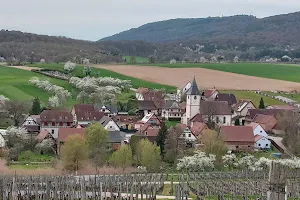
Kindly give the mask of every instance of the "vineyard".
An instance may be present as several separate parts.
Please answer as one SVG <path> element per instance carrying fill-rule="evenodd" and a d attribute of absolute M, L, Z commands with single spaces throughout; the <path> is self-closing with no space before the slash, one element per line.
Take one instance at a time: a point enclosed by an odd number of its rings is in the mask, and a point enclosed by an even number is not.
<path fill-rule="evenodd" d="M 26 176 L 4 176 L 0 177 L 0 200 L 34 200 L 38 199 L 43 200 L 98 200 L 103 199 L 107 200 L 116 199 L 126 199 L 130 200 L 139 199 L 151 200 L 156 199 L 175 199 L 186 200 L 190 199 L 207 200 L 213 199 L 222 200 L 240 199 L 253 200 L 267 200 L 300 199 L 300 169 L 290 169 L 280 165 L 272 163 L 270 171 L 265 170 L 261 171 L 243 171 L 221 172 L 208 172 L 181 174 L 179 176 L 163 174 L 148 174 L 144 173 L 138 174 L 110 175 L 72 176 Z M 166 186 L 170 186 L 169 196 L 162 196 L 163 191 Z"/>

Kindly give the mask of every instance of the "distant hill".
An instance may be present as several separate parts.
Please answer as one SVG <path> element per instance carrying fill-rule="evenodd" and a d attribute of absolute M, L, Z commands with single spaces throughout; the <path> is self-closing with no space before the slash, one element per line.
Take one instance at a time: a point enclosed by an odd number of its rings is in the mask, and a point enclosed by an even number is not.
<path fill-rule="evenodd" d="M 151 23 L 116 34 L 112 36 L 101 39 L 102 41 L 105 40 L 119 41 L 124 40 L 140 40 L 150 42 L 164 42 L 187 41 L 192 41 L 190 40 L 198 41 L 224 43 L 230 41 L 233 43 L 238 43 L 243 42 L 249 44 L 280 44 L 278 45 L 287 44 L 300 44 L 300 12 L 285 14 L 263 18 L 260 19 L 253 16 L 241 15 L 226 17 L 214 17 L 190 19 L 175 19 Z"/>

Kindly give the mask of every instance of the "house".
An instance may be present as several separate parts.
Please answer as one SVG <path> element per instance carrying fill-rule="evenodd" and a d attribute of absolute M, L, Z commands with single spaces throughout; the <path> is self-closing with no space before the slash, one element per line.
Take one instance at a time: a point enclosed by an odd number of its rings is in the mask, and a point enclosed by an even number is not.
<path fill-rule="evenodd" d="M 267 139 L 269 138 L 260 135 L 256 135 L 255 138 L 255 143 L 254 147 L 257 149 L 262 149 L 267 150 L 271 149 L 271 141 Z"/>
<path fill-rule="evenodd" d="M 110 116 L 108 117 L 116 116 L 118 113 L 118 111 L 116 107 L 112 105 L 102 105 L 98 110 L 98 111 L 103 112 L 105 116 Z"/>
<path fill-rule="evenodd" d="M 177 94 L 180 94 L 180 96 L 185 96 L 187 91 L 191 88 L 191 82 L 187 82 L 189 83 L 186 83 L 184 87 L 181 89 L 177 89 Z"/>
<path fill-rule="evenodd" d="M 219 91 L 214 88 L 212 89 L 204 90 L 202 94 L 202 95 L 204 98 L 204 100 L 209 101 L 214 101 L 219 93 Z"/>
<path fill-rule="evenodd" d="M 46 139 L 50 139 L 54 141 L 55 141 L 54 137 L 46 130 L 41 130 L 41 132 L 37 135 L 35 139 L 39 142 L 41 142 Z"/>
<path fill-rule="evenodd" d="M 65 143 L 68 137 L 73 135 L 78 134 L 82 136 L 83 138 L 84 136 L 84 129 L 72 128 L 59 128 L 58 131 L 57 148 L 58 146 L 57 151 L 59 155 L 61 147 L 64 143 Z"/>
<path fill-rule="evenodd" d="M 148 114 L 142 118 L 143 119 L 139 121 L 135 124 L 135 128 L 136 130 L 140 130 L 140 128 L 144 125 L 151 125 L 160 127 L 161 123 L 160 119 L 153 113 L 149 113 L 151 114 Z"/>
<path fill-rule="evenodd" d="M 40 115 L 40 124 L 41 130 L 46 130 L 50 133 L 51 133 L 55 140 L 56 139 L 58 138 L 58 130 L 61 128 L 69 128 L 73 126 L 73 121 L 74 123 L 73 115 L 70 113 L 72 112 L 61 110 L 44 110 Z"/>
<path fill-rule="evenodd" d="M 247 114 L 249 109 L 256 109 L 255 105 L 253 104 L 251 100 L 240 100 L 239 102 L 234 105 L 233 104 L 234 115 L 236 116 L 240 116 L 245 117 Z"/>
<path fill-rule="evenodd" d="M 22 127 L 26 129 L 28 133 L 38 133 L 40 130 L 40 115 L 30 115 L 26 117 L 23 122 L 21 126 Z"/>
<path fill-rule="evenodd" d="M 146 88 L 141 87 L 137 89 L 136 92 L 136 99 L 139 99 L 137 100 L 142 99 L 143 99 L 142 95 L 144 92 L 148 92 L 149 90 L 150 89 Z"/>
<path fill-rule="evenodd" d="M 145 116 L 151 113 L 155 113 L 157 116 L 159 110 L 156 106 L 152 100 L 146 100 L 144 101 L 139 101 L 138 103 L 139 111 L 143 117 L 144 116 Z"/>
<path fill-rule="evenodd" d="M 237 102 L 236 98 L 234 94 L 230 94 L 220 93 L 216 95 L 215 101 L 226 101 L 230 107 L 235 104 L 237 103 Z"/>
<path fill-rule="evenodd" d="M 193 134 L 197 137 L 200 135 L 201 135 L 201 134 L 203 131 L 208 129 L 208 127 L 205 123 L 199 122 L 194 122 L 190 129 Z"/>
<path fill-rule="evenodd" d="M 277 119 L 278 116 L 281 115 L 287 114 L 293 111 L 288 110 L 278 109 L 249 109 L 247 113 L 245 118 L 246 122 L 250 123 L 252 122 L 254 118 L 257 114 L 270 115 Z"/>
<path fill-rule="evenodd" d="M 107 116 L 103 116 L 100 120 L 99 123 L 104 126 L 104 129 L 110 131 L 120 131 L 120 129 L 116 122 L 113 119 L 113 118 Z"/>
<path fill-rule="evenodd" d="M 266 137 L 268 137 L 268 134 L 267 133 L 260 124 L 259 124 L 252 122 L 252 123 L 245 125 L 248 126 L 249 126 L 253 128 L 253 132 L 254 136 L 258 135 Z"/>
<path fill-rule="evenodd" d="M 248 126 L 221 126 L 220 131 L 220 136 L 226 144 L 228 149 L 228 150 L 235 151 L 252 151 L 254 150 L 254 146 L 255 140 L 252 127 Z"/>
<path fill-rule="evenodd" d="M 125 133 L 121 131 L 116 130 L 114 131 L 108 131 L 108 150 L 110 151 L 114 151 L 118 150 L 118 149 L 121 145 L 125 144 L 126 138 L 126 133 Z"/>
<path fill-rule="evenodd" d="M 201 101 L 200 109 L 200 113 L 203 117 L 204 122 L 206 123 L 210 120 L 216 124 L 218 126 L 222 126 L 220 125 L 226 126 L 230 126 L 231 124 L 232 117 L 232 113 L 229 106 L 227 102 L 219 101 Z"/>
<path fill-rule="evenodd" d="M 256 123 L 260 124 L 265 131 L 267 132 L 271 132 L 275 126 L 276 126 L 277 122 L 276 118 L 274 116 L 270 115 L 257 114 L 253 119 L 253 122 Z"/>
<path fill-rule="evenodd" d="M 138 117 L 137 116 L 123 115 L 118 115 L 113 117 L 114 123 L 115 121 L 120 129 L 121 130 L 126 132 L 135 131 L 134 126 L 134 124 L 138 121 Z"/>
<path fill-rule="evenodd" d="M 175 125 L 180 128 L 183 131 L 181 136 L 179 137 L 183 139 L 184 139 L 186 143 L 195 143 L 197 139 L 195 135 L 193 134 L 191 130 L 187 125 L 178 123 L 178 124 Z"/>
<path fill-rule="evenodd" d="M 104 116 L 104 112 L 97 111 L 94 106 L 95 105 L 89 104 L 74 104 L 71 112 L 74 118 L 74 123 L 83 127 L 87 127 L 90 123 L 94 121 L 98 121 Z"/>
<path fill-rule="evenodd" d="M 162 110 L 162 117 L 166 119 L 166 120 L 175 121 L 180 121 L 183 113 L 182 112 L 181 108 L 180 103 L 174 100 L 168 100 L 165 105 L 163 109 Z"/>
<path fill-rule="evenodd" d="M 156 144 L 157 135 L 158 135 L 160 128 L 160 127 L 153 125 L 148 124 L 141 126 L 140 130 L 134 135 L 144 138 L 142 139 L 147 139 L 153 143 L 154 144 Z"/>
<path fill-rule="evenodd" d="M 139 101 L 152 100 L 159 100 L 164 99 L 163 97 L 163 93 L 161 91 L 147 90 L 145 91 L 143 91 L 137 100 Z"/>

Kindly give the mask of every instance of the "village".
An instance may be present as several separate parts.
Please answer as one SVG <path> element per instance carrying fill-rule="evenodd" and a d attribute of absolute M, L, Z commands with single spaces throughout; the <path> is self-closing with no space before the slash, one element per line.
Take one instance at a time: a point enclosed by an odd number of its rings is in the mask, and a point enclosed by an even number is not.
<path fill-rule="evenodd" d="M 130 145 L 132 139 L 137 140 L 145 139 L 160 147 L 161 155 L 167 153 L 162 150 L 171 139 L 178 145 L 173 146 L 177 155 L 170 162 L 176 164 L 177 160 L 185 156 L 184 152 L 201 150 L 208 145 L 215 141 L 220 140 L 224 143 L 227 153 L 251 155 L 262 153 L 274 159 L 290 154 L 286 149 L 283 143 L 283 138 L 286 127 L 284 123 L 285 117 L 299 111 L 296 107 L 288 105 L 270 105 L 265 108 L 262 98 L 260 108 L 256 107 L 249 98 L 237 100 L 234 94 L 221 93 L 215 88 L 201 91 L 194 78 L 175 93 L 168 93 L 141 87 L 134 90 L 138 106 L 136 114 L 119 111 L 115 105 L 74 104 L 71 110 L 61 109 L 44 110 L 38 115 L 26 115 L 19 128 L 26 131 L 28 136 L 41 144 L 50 142 L 53 152 L 59 157 L 61 148 L 68 138 L 75 135 L 85 136 L 85 129 L 94 123 L 102 126 L 107 132 L 107 151 L 114 152 L 124 145 Z M 7 141 L 7 130 L 1 130 L 0 140 L 1 148 L 5 148 Z M 183 153 L 179 155 L 177 149 L 182 149 Z"/>

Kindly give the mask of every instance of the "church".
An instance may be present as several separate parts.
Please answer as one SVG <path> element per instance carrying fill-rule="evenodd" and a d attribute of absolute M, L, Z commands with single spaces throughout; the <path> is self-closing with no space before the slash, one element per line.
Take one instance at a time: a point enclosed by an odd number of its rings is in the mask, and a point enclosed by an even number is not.
<path fill-rule="evenodd" d="M 183 115 L 181 119 L 181 123 L 190 126 L 191 122 L 195 122 L 195 120 L 205 122 L 203 123 L 211 122 L 218 126 L 224 125 L 226 126 L 230 126 L 232 122 L 232 113 L 230 107 L 226 101 L 218 101 L 210 100 L 205 101 L 203 96 L 198 87 L 194 76 L 189 88 L 185 93 L 186 97 L 186 111 Z"/>

